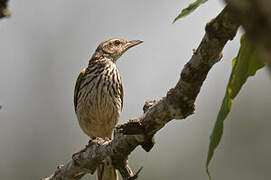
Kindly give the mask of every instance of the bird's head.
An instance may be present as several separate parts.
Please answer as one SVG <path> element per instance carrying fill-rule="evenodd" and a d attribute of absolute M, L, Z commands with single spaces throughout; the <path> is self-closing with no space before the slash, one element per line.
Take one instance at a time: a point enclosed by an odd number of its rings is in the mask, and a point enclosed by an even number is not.
<path fill-rule="evenodd" d="M 138 40 L 131 40 L 131 41 L 120 39 L 110 39 L 106 41 L 105 41 L 100 44 L 96 50 L 96 53 L 102 54 L 104 56 L 111 59 L 114 62 L 125 52 L 132 47 L 133 47 L 143 42 L 144 41 Z"/>

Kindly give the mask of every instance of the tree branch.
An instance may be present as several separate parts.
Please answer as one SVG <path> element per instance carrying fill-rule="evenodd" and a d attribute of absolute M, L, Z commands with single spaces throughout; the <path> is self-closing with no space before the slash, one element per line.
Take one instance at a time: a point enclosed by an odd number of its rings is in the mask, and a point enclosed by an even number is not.
<path fill-rule="evenodd" d="M 0 19 L 5 17 L 9 17 L 11 14 L 9 10 L 7 8 L 8 0 L 0 0 Z"/>
<path fill-rule="evenodd" d="M 194 102 L 207 75 L 212 66 L 222 58 L 222 51 L 227 41 L 233 39 L 239 26 L 235 16 L 228 7 L 225 7 L 223 11 L 214 19 L 206 25 L 206 32 L 199 46 L 189 61 L 184 67 L 181 73 L 181 76 L 175 87 L 169 90 L 166 96 L 157 102 L 153 101 L 148 103 L 143 110 L 147 111 L 140 117 L 117 127 L 114 136 L 114 140 L 105 140 L 98 138 L 90 142 L 85 150 L 78 154 L 65 165 L 58 168 L 52 176 L 44 179 L 45 180 L 78 180 L 87 173 L 94 173 L 98 165 L 103 162 L 103 160 L 109 157 L 112 159 L 113 166 L 122 172 L 125 168 L 128 156 L 137 146 L 145 143 L 159 130 L 165 126 L 165 124 L 174 119 L 183 119 L 194 113 Z M 127 172 L 123 172 L 122 175 L 127 176 Z"/>
<path fill-rule="evenodd" d="M 271 68 L 271 1 L 263 0 L 243 0 L 239 1 L 233 0 L 224 0 L 230 5 L 232 10 L 236 13 L 238 19 L 241 23 L 245 30 L 248 38 L 252 43 L 257 50 L 259 54 L 265 62 L 267 62 Z"/>

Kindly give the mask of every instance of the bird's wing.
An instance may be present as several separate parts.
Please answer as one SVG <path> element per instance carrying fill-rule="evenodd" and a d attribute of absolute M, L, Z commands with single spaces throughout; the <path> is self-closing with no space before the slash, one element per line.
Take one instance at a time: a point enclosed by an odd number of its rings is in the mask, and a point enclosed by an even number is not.
<path fill-rule="evenodd" d="M 83 80 L 86 73 L 86 71 L 84 68 L 80 73 L 77 79 L 74 91 L 74 104 L 75 112 L 77 111 L 78 97 L 79 90 L 81 85 L 82 81 Z"/>

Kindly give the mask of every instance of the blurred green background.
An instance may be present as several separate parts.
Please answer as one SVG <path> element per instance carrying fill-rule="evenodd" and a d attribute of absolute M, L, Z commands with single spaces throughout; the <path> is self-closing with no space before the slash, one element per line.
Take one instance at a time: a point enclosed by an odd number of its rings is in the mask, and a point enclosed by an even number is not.
<path fill-rule="evenodd" d="M 119 59 L 118 66 L 121 73 L 125 92 L 123 114 L 122 112 L 120 123 L 141 115 L 143 105 L 146 100 L 158 99 L 165 95 L 168 89 L 174 86 L 178 79 L 182 68 L 192 55 L 192 50 L 197 47 L 203 36 L 205 24 L 213 18 L 223 9 L 224 5 L 223 1 L 210 1 L 203 5 L 191 15 L 178 21 L 172 25 L 172 21 L 182 8 L 187 6 L 191 1 L 187 0 L 158 1 L 130 0 L 93 1 L 89 0 L 55 0 L 39 1 L 35 0 L 21 1 L 11 0 L 9 5 L 13 17 L 0 21 L 0 48 L 1 52 L 0 65 L 0 103 L 3 107 L 0 111 L 0 179 L 9 180 L 21 179 L 26 180 L 38 179 L 49 176 L 55 169 L 58 164 L 64 163 L 70 159 L 72 154 L 83 148 L 88 141 L 88 137 L 79 128 L 73 108 L 73 90 L 78 73 L 86 66 L 91 55 L 101 41 L 114 37 L 118 37 L 126 39 L 143 39 L 145 43 L 129 51 Z M 224 95 L 226 86 L 231 70 L 231 61 L 237 54 L 239 46 L 240 31 L 234 40 L 228 43 L 224 50 L 224 57 L 210 72 L 202 88 L 196 103 L 196 113 L 184 120 L 173 121 L 166 125 L 156 136 L 156 144 L 150 153 L 144 152 L 141 148 L 137 148 L 130 156 L 130 163 L 133 169 L 137 170 L 140 166 L 144 166 L 139 179 L 170 179 L 203 180 L 208 178 L 205 172 L 205 163 L 208 149 L 209 137 Z M 271 81 L 269 74 L 264 69 L 257 72 L 256 77 L 250 78 L 235 100 L 230 114 L 225 123 L 225 129 L 221 144 L 216 152 L 210 168 L 214 179 L 225 180 L 231 179 L 236 180 L 244 179 L 249 180 L 266 180 L 271 178 L 271 146 L 270 142 L 271 132 L 270 112 L 271 108 L 271 97 L 270 93 Z M 95 175 L 90 177 L 95 180 Z"/>

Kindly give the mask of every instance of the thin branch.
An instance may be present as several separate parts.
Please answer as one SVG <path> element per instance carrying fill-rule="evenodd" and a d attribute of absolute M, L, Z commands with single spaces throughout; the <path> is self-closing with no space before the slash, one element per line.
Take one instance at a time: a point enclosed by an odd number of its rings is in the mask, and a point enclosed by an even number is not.
<path fill-rule="evenodd" d="M 87 148 L 76 156 L 65 165 L 57 169 L 53 175 L 44 180 L 79 180 L 85 173 L 94 173 L 98 165 L 105 159 L 109 157 L 112 159 L 112 163 L 114 167 L 120 170 L 123 170 L 123 162 L 125 162 L 129 155 L 137 146 L 145 143 L 158 131 L 165 126 L 165 124 L 174 119 L 183 119 L 194 113 L 194 102 L 207 75 L 212 66 L 222 58 L 222 51 L 227 41 L 233 39 L 239 26 L 235 16 L 228 7 L 225 7 L 223 11 L 214 19 L 206 25 L 206 32 L 200 44 L 189 61 L 184 67 L 181 73 L 181 76 L 176 86 L 168 91 L 167 95 L 157 102 L 152 102 L 151 106 L 147 106 L 146 112 L 140 117 L 122 125 L 118 126 L 114 135 L 114 139 L 108 141 L 98 138 L 90 142 Z"/>

